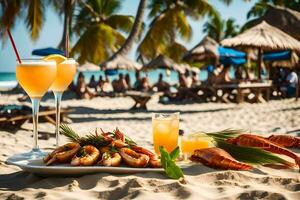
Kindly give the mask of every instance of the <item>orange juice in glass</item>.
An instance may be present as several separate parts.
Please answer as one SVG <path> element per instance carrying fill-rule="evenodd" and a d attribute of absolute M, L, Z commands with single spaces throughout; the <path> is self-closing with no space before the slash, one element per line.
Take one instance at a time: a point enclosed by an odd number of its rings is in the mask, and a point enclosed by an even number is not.
<path fill-rule="evenodd" d="M 178 146 L 179 125 L 179 113 L 166 114 L 162 113 L 153 113 L 152 118 L 153 139 L 154 149 L 157 154 L 160 154 L 159 147 L 162 146 L 169 152 L 170 152 Z"/>
<path fill-rule="evenodd" d="M 52 60 L 56 62 L 57 67 L 57 71 L 55 80 L 52 84 L 50 89 L 53 91 L 55 97 L 56 113 L 56 126 L 55 130 L 56 138 L 56 145 L 58 148 L 59 144 L 59 136 L 60 116 L 60 106 L 63 93 L 68 87 L 72 81 L 76 73 L 77 65 L 78 65 L 76 61 L 75 60 L 71 58 L 67 58 L 63 56 L 55 54 L 47 56 L 43 59 L 46 60 Z"/>
<path fill-rule="evenodd" d="M 34 145 L 33 149 L 29 153 L 25 153 L 18 155 L 21 157 L 26 159 L 30 159 L 39 157 L 44 155 L 40 150 L 38 146 L 38 120 L 39 104 L 41 99 L 48 90 L 51 85 L 55 79 L 56 75 L 56 62 L 49 62 L 41 60 L 35 59 L 37 60 L 22 59 L 20 64 L 19 61 L 16 66 L 16 78 L 22 87 L 29 96 L 32 102 L 33 127 Z"/>
<path fill-rule="evenodd" d="M 212 143 L 212 139 L 208 136 L 206 134 L 200 133 L 195 133 L 193 134 L 183 135 L 181 138 L 181 151 L 185 157 L 187 157 L 191 156 L 194 152 L 195 150 L 200 149 L 206 148 L 210 147 Z"/>

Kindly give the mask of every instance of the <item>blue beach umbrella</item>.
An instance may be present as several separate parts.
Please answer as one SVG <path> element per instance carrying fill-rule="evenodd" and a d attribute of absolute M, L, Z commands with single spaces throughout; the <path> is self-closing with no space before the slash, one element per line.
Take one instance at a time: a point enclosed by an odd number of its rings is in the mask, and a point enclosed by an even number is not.
<path fill-rule="evenodd" d="M 240 65 L 246 63 L 246 53 L 233 49 L 220 46 L 218 47 L 219 59 L 220 63 L 227 65 Z"/>
<path fill-rule="evenodd" d="M 65 56 L 65 52 L 59 49 L 51 48 L 53 47 L 47 47 L 49 48 L 36 49 L 32 51 L 32 55 L 41 56 L 47 56 L 53 54 L 59 54 L 63 56 Z"/>
<path fill-rule="evenodd" d="M 290 60 L 291 58 L 291 51 L 280 51 L 276 52 L 268 53 L 263 54 L 263 60 L 266 61 L 271 61 L 286 60 Z"/>

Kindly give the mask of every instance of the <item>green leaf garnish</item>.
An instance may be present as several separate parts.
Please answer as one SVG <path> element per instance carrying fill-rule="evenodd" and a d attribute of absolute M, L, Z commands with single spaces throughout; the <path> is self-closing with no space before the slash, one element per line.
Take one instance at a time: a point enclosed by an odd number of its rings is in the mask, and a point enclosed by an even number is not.
<path fill-rule="evenodd" d="M 179 179 L 184 177 L 184 175 L 180 167 L 177 166 L 175 162 L 179 155 L 179 147 L 176 147 L 170 154 L 163 148 L 165 147 L 160 146 L 159 148 L 161 156 L 161 162 L 166 174 L 169 178 L 175 179 Z"/>

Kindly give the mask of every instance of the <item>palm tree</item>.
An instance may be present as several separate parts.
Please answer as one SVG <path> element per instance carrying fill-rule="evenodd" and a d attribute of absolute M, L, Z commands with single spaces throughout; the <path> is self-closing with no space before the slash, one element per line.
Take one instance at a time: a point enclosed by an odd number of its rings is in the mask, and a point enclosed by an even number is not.
<path fill-rule="evenodd" d="M 2 10 L 1 14 L 1 24 L 2 28 L 8 28 L 10 29 L 14 27 L 16 20 L 21 18 L 25 16 L 24 20 L 28 30 L 29 30 L 31 38 L 35 42 L 38 38 L 44 22 L 45 20 L 45 10 L 46 6 L 51 2 L 47 0 L 12 0 L 14 1 L 3 0 L 1 3 Z M 2 36 L 4 36 L 5 32 L 2 32 Z"/>
<path fill-rule="evenodd" d="M 239 33 L 239 27 L 236 23 L 234 19 L 230 18 L 226 20 L 222 20 L 219 14 L 216 14 L 209 19 L 209 21 L 204 24 L 203 31 L 205 33 L 212 38 L 218 42 L 226 38 L 235 36 L 236 35 Z"/>
<path fill-rule="evenodd" d="M 179 55 L 182 49 L 182 45 L 176 42 L 176 38 L 178 37 L 185 41 L 190 41 L 192 34 L 192 29 L 189 23 L 188 18 L 198 19 L 206 14 L 211 15 L 215 14 L 215 11 L 211 4 L 204 0 L 150 0 L 150 4 L 147 6 L 150 10 L 148 16 L 151 20 L 148 30 L 138 47 L 139 58 L 143 60 L 145 59 L 148 60 L 152 59 L 160 54 L 167 54 L 171 48 L 173 52 L 172 55 Z M 171 58 L 177 61 L 181 56 Z"/>
<path fill-rule="evenodd" d="M 142 22 L 146 6 L 147 2 L 147 0 L 140 0 L 140 1 L 134 23 L 130 33 L 126 40 L 119 50 L 115 53 L 109 58 L 111 60 L 115 58 L 119 55 L 125 55 L 129 52 L 133 45 L 134 41 L 138 39 L 142 32 Z"/>
<path fill-rule="evenodd" d="M 115 12 L 120 8 L 121 4 L 121 0 L 89 0 L 86 2 L 87 6 L 80 8 L 78 13 L 75 17 L 75 23 L 72 28 L 74 32 L 79 38 L 72 50 L 71 54 L 78 57 L 79 64 L 87 61 L 95 63 L 99 63 L 106 59 L 119 49 L 121 45 L 123 45 L 125 41 L 125 36 L 120 32 L 124 32 L 128 33 L 132 28 L 134 20 L 134 17 L 125 15 L 119 15 Z"/>

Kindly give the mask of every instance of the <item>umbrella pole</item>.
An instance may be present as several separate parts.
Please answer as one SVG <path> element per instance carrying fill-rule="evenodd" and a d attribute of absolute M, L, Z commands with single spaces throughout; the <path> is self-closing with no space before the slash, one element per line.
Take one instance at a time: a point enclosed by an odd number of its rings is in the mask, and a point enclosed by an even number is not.
<path fill-rule="evenodd" d="M 260 46 L 258 49 L 258 79 L 261 80 L 261 74 L 262 60 L 262 50 Z"/>

